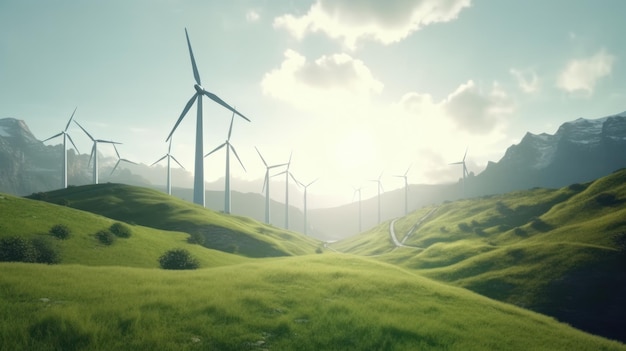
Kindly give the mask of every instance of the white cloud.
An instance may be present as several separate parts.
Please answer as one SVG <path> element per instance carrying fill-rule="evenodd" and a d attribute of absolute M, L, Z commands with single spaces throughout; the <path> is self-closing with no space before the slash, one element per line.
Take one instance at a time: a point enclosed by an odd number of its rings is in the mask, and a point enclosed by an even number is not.
<path fill-rule="evenodd" d="M 254 10 L 248 10 L 246 14 L 246 20 L 249 22 L 255 22 L 259 20 L 260 18 L 260 17 L 259 13 Z"/>
<path fill-rule="evenodd" d="M 354 100 L 367 100 L 374 94 L 380 93 L 383 87 L 382 83 L 374 78 L 368 67 L 361 61 L 346 54 L 338 54 L 322 57 L 314 61 L 308 61 L 305 57 L 293 50 L 286 50 L 284 59 L 279 68 L 272 70 L 263 77 L 261 84 L 264 94 L 286 101 L 295 106 L 303 108 L 322 108 L 338 106 Z"/>
<path fill-rule="evenodd" d="M 559 76 L 557 82 L 557 87 L 571 93 L 580 91 L 588 95 L 592 95 L 596 84 L 599 79 L 609 75 L 611 72 L 615 57 L 604 50 L 602 50 L 588 58 L 571 60 Z"/>
<path fill-rule="evenodd" d="M 322 32 L 334 39 L 341 40 L 349 49 L 354 49 L 358 41 L 365 39 L 373 40 L 387 45 L 404 39 L 414 32 L 430 24 L 452 21 L 457 18 L 460 12 L 471 4 L 471 0 L 390 0 L 386 1 L 372 0 L 317 0 L 305 15 L 299 16 L 288 14 L 278 17 L 274 21 L 274 27 L 286 29 L 293 36 L 298 39 L 302 39 L 308 33 Z"/>
<path fill-rule="evenodd" d="M 513 68 L 509 71 L 515 78 L 521 90 L 526 93 L 536 93 L 539 89 L 539 79 L 536 73 L 532 70 L 518 70 Z"/>

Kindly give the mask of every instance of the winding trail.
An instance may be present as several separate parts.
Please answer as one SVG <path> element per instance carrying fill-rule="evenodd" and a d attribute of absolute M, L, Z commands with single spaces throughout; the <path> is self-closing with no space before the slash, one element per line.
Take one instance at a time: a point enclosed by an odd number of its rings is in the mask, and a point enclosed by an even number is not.
<path fill-rule="evenodd" d="M 438 209 L 435 207 L 412 226 L 404 237 L 401 242 L 397 239 L 394 227 L 395 223 L 399 218 L 394 219 L 390 224 L 389 230 L 390 236 L 392 240 L 396 247 L 396 248 L 401 247 L 411 248 L 418 249 L 425 249 L 421 247 L 405 245 L 404 243 L 419 227 L 426 220 Z"/>

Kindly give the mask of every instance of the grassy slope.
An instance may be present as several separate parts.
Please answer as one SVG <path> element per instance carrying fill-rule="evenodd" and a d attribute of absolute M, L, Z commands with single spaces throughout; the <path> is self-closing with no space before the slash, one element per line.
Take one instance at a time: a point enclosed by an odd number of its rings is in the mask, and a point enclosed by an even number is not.
<path fill-rule="evenodd" d="M 624 345 L 584 333 L 544 316 L 485 298 L 465 290 L 444 285 L 388 264 L 348 255 L 327 254 L 260 260 L 250 263 L 191 271 L 173 272 L 151 269 L 66 265 L 52 266 L 0 262 L 0 350 L 197 350 L 215 349 L 224 350 L 260 349 L 283 350 L 580 350 L 626 350 Z"/>
<path fill-rule="evenodd" d="M 626 169 L 591 183 L 554 190 L 542 189 L 447 203 L 439 206 L 433 216 L 423 223 L 415 234 L 407 239 L 406 244 L 425 248 L 424 250 L 401 248 L 382 256 L 382 260 L 417 270 L 426 276 L 467 288 L 487 296 L 549 314 L 583 329 L 615 338 L 623 338 L 620 319 L 626 312 L 626 305 L 622 300 L 626 291 L 625 254 L 617 250 L 614 236 L 626 232 Z M 391 245 L 386 229 L 381 228 L 363 234 L 357 239 L 337 243 L 331 246 L 349 252 L 363 254 L 380 248 L 380 238 L 386 238 L 385 250 Z M 430 209 L 423 209 L 397 221 L 396 230 L 399 238 Z M 600 205 L 597 200 L 601 193 L 612 193 L 617 199 L 613 205 Z M 361 244 L 371 242 L 372 246 Z"/>
<path fill-rule="evenodd" d="M 99 184 L 68 188 L 46 193 L 44 200 L 56 203 L 66 203 L 72 207 L 99 214 L 111 218 L 160 229 L 180 231 L 202 235 L 205 239 L 205 246 L 222 251 L 233 252 L 251 257 L 259 257 L 297 255 L 313 253 L 319 245 L 318 241 L 300 234 L 283 230 L 248 218 L 222 214 L 151 189 L 118 184 Z"/>
<path fill-rule="evenodd" d="M 20 236 L 29 238 L 41 236 L 49 238 L 60 251 L 62 263 L 77 263 L 87 265 L 115 265 L 133 267 L 158 267 L 158 258 L 165 252 L 173 248 L 184 248 L 198 258 L 202 267 L 210 267 L 245 262 L 246 258 L 187 243 L 188 233 L 166 231 L 135 225 L 131 226 L 132 234 L 130 238 L 124 239 L 120 238 L 110 246 L 102 245 L 93 235 L 100 230 L 109 228 L 115 221 L 95 214 L 49 203 L 4 195 L 0 195 L 0 237 Z M 59 240 L 50 236 L 47 231 L 55 224 L 66 224 L 72 233 L 67 240 Z"/>

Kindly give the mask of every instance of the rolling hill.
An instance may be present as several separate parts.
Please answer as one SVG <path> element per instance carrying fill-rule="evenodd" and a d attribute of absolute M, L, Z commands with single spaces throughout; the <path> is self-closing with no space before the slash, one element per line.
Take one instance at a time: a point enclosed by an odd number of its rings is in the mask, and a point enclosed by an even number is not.
<path fill-rule="evenodd" d="M 608 176 L 586 184 L 575 184 L 559 189 L 536 189 L 446 203 L 421 209 L 393 222 L 396 235 L 407 247 L 396 247 L 389 237 L 389 221 L 365 233 L 330 245 L 334 250 L 361 255 L 376 255 L 377 259 L 401 266 L 437 280 L 466 288 L 486 296 L 552 316 L 584 330 L 624 341 L 622 320 L 626 312 L 626 270 L 626 170 L 622 169 Z"/>

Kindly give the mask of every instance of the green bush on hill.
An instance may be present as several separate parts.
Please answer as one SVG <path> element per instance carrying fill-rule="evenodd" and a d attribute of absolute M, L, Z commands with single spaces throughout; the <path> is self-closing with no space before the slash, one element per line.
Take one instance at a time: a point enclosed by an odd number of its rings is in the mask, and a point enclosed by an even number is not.
<path fill-rule="evenodd" d="M 187 250 L 183 249 L 173 249 L 168 251 L 160 257 L 158 261 L 162 269 L 177 270 L 190 270 L 197 269 L 199 266 L 197 259 L 190 254 Z"/>
<path fill-rule="evenodd" d="M 62 224 L 55 224 L 49 231 L 49 233 L 53 236 L 57 238 L 62 240 L 67 239 L 70 235 L 70 230 L 66 225 Z"/>
<path fill-rule="evenodd" d="M 60 262 L 60 258 L 58 253 L 49 241 L 44 238 L 36 238 L 32 240 L 17 236 L 1 238 L 0 241 L 0 262 L 17 262 L 54 264 Z"/>
<path fill-rule="evenodd" d="M 116 236 L 122 238 L 129 238 L 131 235 L 132 231 L 130 227 L 120 222 L 115 222 L 108 230 Z"/>
<path fill-rule="evenodd" d="M 115 239 L 115 235 L 108 230 L 99 230 L 95 235 L 99 242 L 105 245 L 111 245 L 114 243 Z"/>

